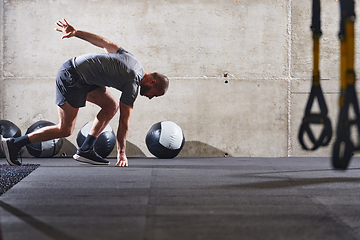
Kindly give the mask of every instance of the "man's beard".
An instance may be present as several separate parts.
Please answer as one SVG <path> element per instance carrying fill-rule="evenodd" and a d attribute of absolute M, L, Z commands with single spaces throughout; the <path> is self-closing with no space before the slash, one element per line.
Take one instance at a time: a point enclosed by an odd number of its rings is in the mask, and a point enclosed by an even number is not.
<path fill-rule="evenodd" d="M 140 89 L 140 95 L 143 96 L 152 88 L 148 86 L 141 86 Z"/>

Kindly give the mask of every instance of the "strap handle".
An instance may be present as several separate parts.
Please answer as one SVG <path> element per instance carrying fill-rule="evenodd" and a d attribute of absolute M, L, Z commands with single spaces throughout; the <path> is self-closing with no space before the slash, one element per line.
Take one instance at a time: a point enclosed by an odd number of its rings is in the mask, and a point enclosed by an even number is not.
<path fill-rule="evenodd" d="M 340 83 L 341 89 L 339 105 L 340 103 L 340 110 L 337 131 L 337 136 L 333 147 L 332 158 L 332 164 L 335 169 L 346 169 L 355 150 L 360 150 L 360 112 L 355 87 L 355 74 L 354 67 L 355 45 L 354 25 L 355 21 L 354 0 L 340 0 L 341 17 L 339 37 L 341 44 Z M 357 146 L 355 145 L 351 136 L 353 132 L 354 127 L 357 128 L 357 136 L 358 134 Z M 349 111 L 352 106 L 355 117 L 349 118 Z"/>
<path fill-rule="evenodd" d="M 333 167 L 336 169 L 341 169 L 345 170 L 347 168 L 354 151 L 360 150 L 360 114 L 356 92 L 354 85 L 349 85 L 344 93 L 345 97 L 344 105 L 340 109 L 339 119 L 337 129 L 337 136 L 334 145 L 333 144 L 332 161 Z M 353 127 L 357 128 L 357 138 L 358 136 L 357 145 L 356 147 L 351 137 Z M 350 120 L 349 115 L 349 111 L 352 106 L 355 117 L 353 120 Z"/>
<path fill-rule="evenodd" d="M 313 85 L 310 94 L 303 119 L 298 136 L 299 141 L 304 150 L 315 150 L 321 146 L 327 146 L 331 140 L 332 134 L 332 128 L 330 119 L 327 116 L 328 111 L 325 102 L 322 91 L 320 85 Z M 323 125 L 322 132 L 317 139 L 316 139 L 310 126 L 313 124 L 319 124 Z M 311 109 L 314 102 L 315 98 L 317 98 L 320 110 L 320 113 L 312 113 Z M 307 146 L 304 140 L 306 133 L 309 138 L 313 146 Z"/>
<path fill-rule="evenodd" d="M 312 86 L 309 98 L 306 107 L 302 123 L 299 130 L 298 139 L 303 149 L 308 150 L 315 150 L 319 147 L 328 145 L 331 139 L 332 135 L 332 128 L 330 119 L 327 117 L 328 111 L 323 94 L 320 84 L 319 59 L 320 52 L 319 47 L 319 39 L 322 34 L 321 30 L 320 11 L 320 0 L 313 0 L 312 7 L 312 22 L 311 29 L 313 33 L 313 69 Z M 323 124 L 322 132 L 318 138 L 316 139 L 310 126 L 313 124 Z M 315 98 L 317 99 L 320 109 L 320 113 L 312 113 L 311 111 Z M 307 146 L 304 140 L 306 134 L 308 136 L 313 146 Z"/>

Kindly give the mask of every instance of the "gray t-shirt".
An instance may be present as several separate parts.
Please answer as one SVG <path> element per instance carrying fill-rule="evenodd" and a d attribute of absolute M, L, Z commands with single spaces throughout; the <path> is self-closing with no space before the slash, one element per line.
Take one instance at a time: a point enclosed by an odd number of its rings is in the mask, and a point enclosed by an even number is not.
<path fill-rule="evenodd" d="M 91 85 L 112 87 L 121 91 L 122 91 L 120 101 L 128 106 L 132 106 L 138 94 L 139 85 L 144 75 L 144 69 L 140 63 L 133 55 L 122 48 L 121 48 L 115 53 L 100 53 L 86 54 L 73 59 L 73 63 L 75 68 L 81 77 L 87 84 Z"/>

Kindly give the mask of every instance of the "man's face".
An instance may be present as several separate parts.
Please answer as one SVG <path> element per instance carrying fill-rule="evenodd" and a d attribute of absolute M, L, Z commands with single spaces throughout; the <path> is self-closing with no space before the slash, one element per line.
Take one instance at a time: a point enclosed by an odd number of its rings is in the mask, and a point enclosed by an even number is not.
<path fill-rule="evenodd" d="M 140 94 L 141 96 L 145 96 L 149 98 L 150 99 L 154 98 L 152 97 L 156 97 L 160 96 L 164 94 L 163 91 L 160 91 L 153 86 L 145 85 L 141 86 L 140 87 Z"/>
<path fill-rule="evenodd" d="M 143 96 L 148 96 L 148 94 L 151 89 L 151 87 L 146 85 L 142 86 L 140 86 L 140 95 Z"/>

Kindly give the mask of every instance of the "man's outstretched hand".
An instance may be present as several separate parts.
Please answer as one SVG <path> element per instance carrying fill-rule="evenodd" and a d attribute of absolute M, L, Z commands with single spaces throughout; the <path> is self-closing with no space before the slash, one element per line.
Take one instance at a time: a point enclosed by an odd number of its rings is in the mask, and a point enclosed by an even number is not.
<path fill-rule="evenodd" d="M 56 25 L 61 28 L 55 28 L 55 30 L 61 32 L 65 34 L 63 35 L 61 39 L 68 38 L 75 36 L 76 32 L 76 29 L 67 22 L 66 19 L 63 19 L 63 21 L 58 21 L 57 20 Z"/>
<path fill-rule="evenodd" d="M 128 167 L 128 160 L 126 156 L 127 155 L 118 154 L 118 160 L 116 164 L 115 165 L 115 166 L 124 167 Z"/>

